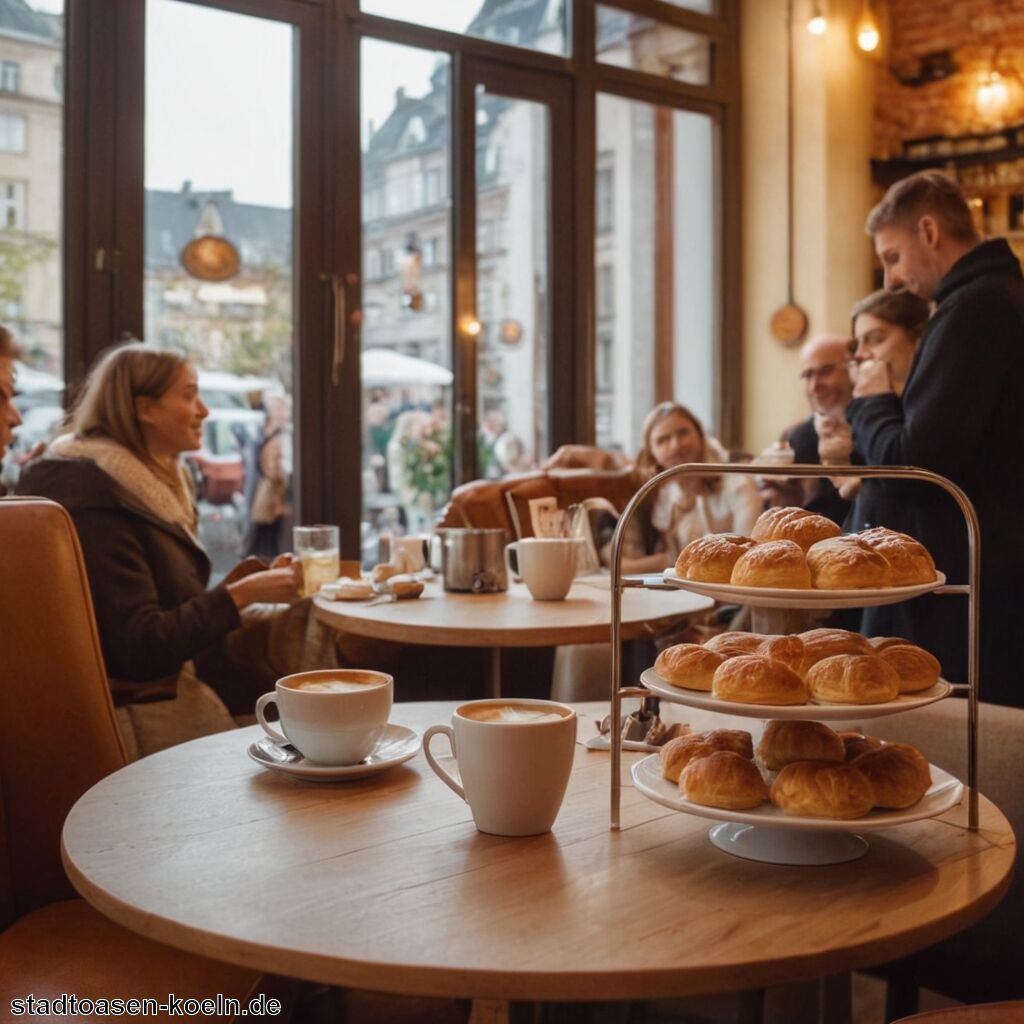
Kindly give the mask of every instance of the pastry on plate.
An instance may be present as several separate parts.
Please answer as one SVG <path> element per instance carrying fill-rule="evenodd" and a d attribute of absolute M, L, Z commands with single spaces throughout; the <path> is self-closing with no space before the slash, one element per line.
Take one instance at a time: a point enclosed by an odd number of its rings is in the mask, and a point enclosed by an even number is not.
<path fill-rule="evenodd" d="M 845 751 L 844 761 L 849 762 L 866 751 L 880 748 L 883 744 L 882 740 L 875 737 L 868 736 L 858 730 L 842 730 L 838 734 L 844 745 Z"/>
<path fill-rule="evenodd" d="M 875 795 L 870 779 L 853 765 L 811 761 L 802 761 L 789 764 L 782 769 L 771 786 L 770 801 L 788 815 L 846 820 L 862 817 L 875 806 Z"/>
<path fill-rule="evenodd" d="M 755 654 L 764 640 L 768 639 L 768 635 L 736 631 L 728 631 L 709 638 L 703 645 L 706 650 L 713 651 L 726 657 L 732 657 L 743 654 Z"/>
<path fill-rule="evenodd" d="M 874 648 L 861 634 L 842 629 L 832 628 L 816 628 L 797 634 L 804 645 L 804 656 L 799 670 L 801 675 L 805 676 L 810 667 L 827 657 L 840 654 L 874 654 Z"/>
<path fill-rule="evenodd" d="M 743 655 L 726 660 L 715 672 L 712 687 L 712 696 L 721 700 L 738 703 L 782 706 L 804 704 L 808 698 L 808 688 L 798 674 L 782 663 L 759 655 Z"/>
<path fill-rule="evenodd" d="M 751 532 L 751 536 L 758 544 L 769 541 L 788 540 L 796 543 L 805 551 L 818 541 L 839 535 L 841 531 L 839 526 L 830 519 L 797 507 L 769 508 L 760 515 Z"/>
<path fill-rule="evenodd" d="M 730 751 L 749 760 L 753 755 L 752 737 L 750 733 L 742 730 L 720 729 L 701 733 L 695 733 L 672 740 L 665 744 L 659 752 L 659 759 L 663 776 L 671 781 L 677 782 L 681 773 L 691 761 L 719 751 Z"/>
<path fill-rule="evenodd" d="M 895 670 L 880 655 L 835 655 L 818 662 L 809 669 L 805 676 L 811 699 L 818 703 L 849 704 L 857 705 L 885 703 L 896 698 L 900 691 L 900 680 Z"/>
<path fill-rule="evenodd" d="M 707 756 L 691 761 L 679 777 L 679 792 L 688 800 L 702 805 L 735 810 L 755 808 L 767 799 L 767 787 L 755 764 L 738 754 L 728 751 L 718 751 Z"/>
<path fill-rule="evenodd" d="M 891 586 L 908 586 L 932 583 L 936 578 L 936 569 L 933 559 L 925 547 L 913 538 L 905 534 L 881 526 L 859 532 L 856 536 L 886 558 L 891 568 Z"/>
<path fill-rule="evenodd" d="M 736 561 L 743 553 L 754 545 L 754 540 L 737 534 L 709 534 L 692 541 L 684 547 L 675 564 L 675 574 L 681 578 L 697 581 L 728 584 Z"/>
<path fill-rule="evenodd" d="M 790 540 L 776 540 L 757 544 L 742 555 L 735 564 L 730 582 L 735 586 L 792 589 L 811 589 L 811 577 L 803 547 Z"/>
<path fill-rule="evenodd" d="M 684 643 L 667 647 L 659 653 L 654 664 L 654 672 L 671 685 L 693 690 L 710 691 L 714 672 L 726 660 L 723 655 L 696 644 Z"/>
<path fill-rule="evenodd" d="M 845 747 L 839 735 L 824 723 L 804 720 L 770 720 L 756 749 L 756 760 L 766 771 L 778 771 L 790 763 L 807 760 L 841 763 L 845 761 Z"/>
<path fill-rule="evenodd" d="M 930 767 L 925 757 L 912 745 L 901 743 L 887 743 L 877 749 L 867 751 L 851 761 L 851 766 L 863 772 L 871 782 L 875 796 L 875 806 L 886 809 L 903 809 L 911 807 L 923 797 L 931 785 Z"/>
<path fill-rule="evenodd" d="M 887 645 L 876 652 L 898 673 L 901 693 L 917 692 L 929 688 L 939 681 L 941 670 L 940 662 L 931 654 L 919 646 L 906 642 L 902 644 Z"/>
<path fill-rule="evenodd" d="M 806 555 L 814 589 L 828 590 L 863 589 L 880 589 L 891 585 L 891 570 L 886 558 L 866 544 L 851 538 L 842 537 L 819 541 L 809 548 Z"/>

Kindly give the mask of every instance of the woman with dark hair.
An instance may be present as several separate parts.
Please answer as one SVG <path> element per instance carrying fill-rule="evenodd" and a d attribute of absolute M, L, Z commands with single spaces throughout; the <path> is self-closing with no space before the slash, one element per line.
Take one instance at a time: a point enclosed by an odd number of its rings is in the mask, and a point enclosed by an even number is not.
<path fill-rule="evenodd" d="M 705 477 L 678 477 L 665 482 L 640 507 L 624 538 L 622 568 L 627 573 L 657 572 L 674 563 L 679 552 L 687 543 L 707 533 L 731 532 L 748 535 L 762 509 L 762 500 L 752 480 L 740 475 Z M 728 457 L 715 440 L 708 437 L 696 416 L 681 404 L 666 401 L 655 407 L 645 418 L 642 429 L 642 446 L 633 465 L 638 487 L 666 469 L 688 463 L 727 462 Z"/>

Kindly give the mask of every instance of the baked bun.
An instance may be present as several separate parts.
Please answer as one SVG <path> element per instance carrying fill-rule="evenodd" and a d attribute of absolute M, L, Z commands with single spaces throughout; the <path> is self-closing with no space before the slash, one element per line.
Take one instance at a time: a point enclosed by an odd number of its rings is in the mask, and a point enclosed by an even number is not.
<path fill-rule="evenodd" d="M 729 751 L 749 760 L 753 757 L 752 737 L 748 731 L 720 729 L 702 733 L 695 733 L 671 740 L 665 744 L 659 752 L 659 759 L 663 776 L 673 782 L 677 782 L 681 773 L 691 761 L 719 751 Z"/>
<path fill-rule="evenodd" d="M 779 771 L 788 764 L 799 761 L 815 761 L 843 763 L 845 759 L 845 747 L 839 735 L 826 725 L 820 722 L 799 720 L 770 720 L 756 750 L 758 763 L 767 771 Z"/>
<path fill-rule="evenodd" d="M 899 637 L 871 637 L 868 641 L 876 654 L 888 647 L 895 646 L 903 646 L 911 643 L 907 640 Z"/>
<path fill-rule="evenodd" d="M 924 756 L 912 745 L 900 743 L 888 743 L 877 749 L 867 751 L 853 760 L 850 765 L 864 773 L 870 781 L 875 793 L 875 806 L 887 809 L 903 809 L 913 806 L 924 796 L 931 784 L 930 767 Z"/>
<path fill-rule="evenodd" d="M 743 655 L 726 660 L 716 671 L 713 679 L 712 694 L 715 698 L 736 703 L 772 705 L 794 705 L 806 703 L 808 696 L 808 690 L 802 679 L 792 670 L 780 662 L 756 655 Z"/>
<path fill-rule="evenodd" d="M 900 692 L 905 693 L 921 691 L 934 685 L 939 679 L 941 667 L 937 659 L 924 649 L 912 644 L 905 644 L 887 646 L 878 651 L 878 656 L 887 662 L 896 672 L 899 678 Z"/>
<path fill-rule="evenodd" d="M 672 685 L 693 690 L 711 691 L 714 672 L 726 658 L 722 655 L 695 644 L 685 643 L 668 647 L 659 653 L 654 664 L 654 671 L 661 678 Z"/>
<path fill-rule="evenodd" d="M 709 534 L 692 541 L 684 547 L 675 564 L 675 574 L 683 579 L 719 583 L 729 583 L 734 564 L 743 553 L 754 545 L 754 540 L 737 534 Z"/>
<path fill-rule="evenodd" d="M 709 638 L 704 644 L 705 649 L 721 654 L 728 658 L 743 654 L 751 654 L 756 653 L 762 642 L 768 639 L 768 635 L 734 631 L 728 631 Z"/>
<path fill-rule="evenodd" d="M 891 574 L 889 564 L 885 557 L 864 543 L 854 542 L 847 538 L 836 538 L 817 542 L 808 549 L 806 557 L 814 588 L 836 590 L 878 588 L 890 586 Z"/>
<path fill-rule="evenodd" d="M 874 650 L 869 642 L 860 634 L 841 629 L 831 628 L 817 628 L 798 634 L 804 646 L 804 654 L 799 673 L 805 677 L 810 667 L 827 657 L 840 654 L 873 654 Z"/>
<path fill-rule="evenodd" d="M 811 578 L 803 548 L 789 540 L 778 540 L 758 544 L 743 554 L 735 564 L 730 582 L 736 586 L 796 589 L 811 589 Z"/>
<path fill-rule="evenodd" d="M 693 760 L 682 773 L 679 780 L 680 793 L 687 799 L 700 805 L 736 810 L 756 807 L 764 802 L 768 794 L 766 785 L 755 764 L 739 755 L 729 751 L 718 751 L 706 757 Z"/>
<path fill-rule="evenodd" d="M 788 540 L 796 543 L 805 551 L 818 541 L 839 535 L 841 531 L 836 523 L 827 518 L 796 507 L 770 508 L 760 515 L 751 532 L 751 537 L 758 543 L 781 540 Z"/>
<path fill-rule="evenodd" d="M 752 653 L 780 662 L 798 674 L 803 660 L 803 644 L 799 637 L 794 635 L 775 635 L 765 637 Z"/>
<path fill-rule="evenodd" d="M 891 568 L 891 586 L 906 586 L 931 583 L 936 580 L 936 569 L 933 559 L 925 547 L 913 538 L 905 534 L 882 527 L 876 527 L 856 534 L 861 540 L 887 559 Z"/>
<path fill-rule="evenodd" d="M 845 751 L 845 761 L 849 762 L 864 752 L 881 748 L 883 744 L 879 738 L 867 736 L 854 730 L 840 731 L 838 734 L 844 745 Z"/>
<path fill-rule="evenodd" d="M 836 655 L 822 660 L 811 667 L 806 674 L 806 682 L 812 700 L 823 703 L 846 704 L 867 704 L 884 703 L 895 699 L 899 694 L 900 680 L 895 670 L 877 654 L 864 655 Z"/>
<path fill-rule="evenodd" d="M 854 819 L 866 814 L 874 807 L 875 797 L 872 785 L 867 776 L 852 765 L 810 761 L 791 763 L 782 769 L 771 787 L 770 796 L 772 803 L 788 815 L 834 819 Z"/>

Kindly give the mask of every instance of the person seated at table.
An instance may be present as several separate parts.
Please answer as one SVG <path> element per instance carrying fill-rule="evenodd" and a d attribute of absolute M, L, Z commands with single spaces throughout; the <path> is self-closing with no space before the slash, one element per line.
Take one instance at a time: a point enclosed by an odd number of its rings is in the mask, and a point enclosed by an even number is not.
<path fill-rule="evenodd" d="M 15 429 L 23 422 L 14 400 L 16 391 L 15 379 L 16 375 L 14 361 L 20 354 L 20 350 L 7 328 L 0 327 L 0 460 L 5 455 L 7 448 L 13 440 Z M 0 496 L 4 493 L 2 481 L 0 483 Z"/>
<path fill-rule="evenodd" d="M 730 532 L 748 535 L 762 509 L 762 500 L 752 480 L 748 476 L 728 474 L 709 477 L 685 476 L 666 481 L 640 505 L 626 532 L 623 545 L 622 571 L 626 573 L 659 572 L 673 563 L 684 546 L 691 541 L 708 533 Z M 649 412 L 642 425 L 642 445 L 633 465 L 638 488 L 664 470 L 689 463 L 728 462 L 728 455 L 714 438 L 707 436 L 698 418 L 685 407 L 675 402 L 665 401 Z M 604 553 L 605 560 L 611 559 L 609 546 Z"/>
<path fill-rule="evenodd" d="M 129 700 L 154 688 L 142 685 L 181 679 L 193 661 L 196 675 L 215 690 L 233 714 L 251 713 L 256 698 L 282 675 L 309 667 L 333 667 L 338 661 L 333 634 L 309 615 L 310 601 L 299 602 L 300 567 L 291 554 L 279 555 L 268 568 L 254 559 L 209 590 L 211 562 L 198 537 L 198 517 L 191 480 L 181 460 L 182 453 L 199 448 L 208 410 L 199 393 L 196 370 L 183 354 L 136 341 L 107 351 L 93 368 L 69 419 L 70 432 L 54 440 L 43 457 L 30 464 L 17 484 L 19 493 L 48 497 L 65 506 L 73 519 L 83 551 L 108 676 L 131 684 L 114 688 Z"/>

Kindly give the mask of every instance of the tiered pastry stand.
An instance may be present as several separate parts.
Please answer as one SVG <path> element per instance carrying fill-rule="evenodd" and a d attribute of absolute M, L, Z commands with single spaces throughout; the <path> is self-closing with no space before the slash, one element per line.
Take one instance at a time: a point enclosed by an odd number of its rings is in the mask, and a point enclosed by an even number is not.
<path fill-rule="evenodd" d="M 969 556 L 968 585 L 946 585 L 941 573 L 932 585 L 868 591 L 783 591 L 684 581 L 666 571 L 665 584 L 750 605 L 775 608 L 812 608 L 861 607 L 894 603 L 927 593 L 968 595 L 967 767 L 969 829 L 978 829 L 977 768 L 977 722 L 978 718 L 980 531 L 976 512 L 964 492 L 945 477 L 913 467 L 812 466 L 796 465 L 783 468 L 700 463 L 670 468 L 643 485 L 625 508 L 612 539 L 611 636 L 611 737 L 621 736 L 623 697 L 659 698 L 670 702 L 748 718 L 797 718 L 822 721 L 848 721 L 907 711 L 945 697 L 954 688 L 944 681 L 920 694 L 908 694 L 886 704 L 866 705 L 807 704 L 794 707 L 755 706 L 715 700 L 709 694 L 673 688 L 649 669 L 640 677 L 645 686 L 621 686 L 621 602 L 624 588 L 647 584 L 622 578 L 621 561 L 624 535 L 638 507 L 651 492 L 672 477 L 732 474 L 796 477 L 851 477 L 915 480 L 931 483 L 951 494 L 964 515 L 968 532 Z M 856 833 L 887 828 L 944 813 L 961 801 L 964 787 L 958 780 L 932 765 L 933 785 L 919 803 L 906 811 L 874 811 L 852 822 L 789 816 L 767 803 L 752 811 L 738 812 L 694 804 L 681 797 L 676 786 L 661 777 L 656 754 L 632 765 L 634 786 L 648 798 L 672 809 L 719 821 L 708 833 L 713 844 L 746 859 L 785 864 L 828 864 L 852 860 L 866 853 L 867 843 Z M 611 742 L 611 828 L 620 829 L 621 743 Z"/>

